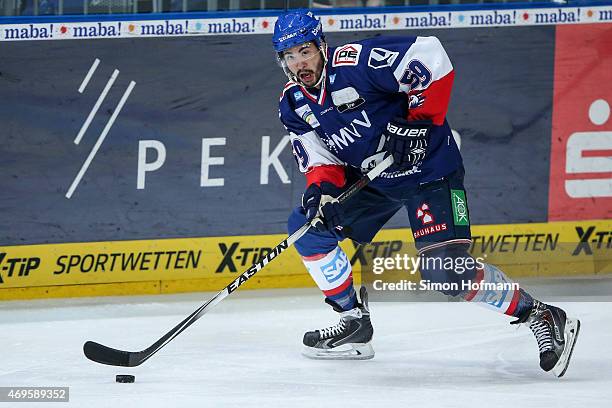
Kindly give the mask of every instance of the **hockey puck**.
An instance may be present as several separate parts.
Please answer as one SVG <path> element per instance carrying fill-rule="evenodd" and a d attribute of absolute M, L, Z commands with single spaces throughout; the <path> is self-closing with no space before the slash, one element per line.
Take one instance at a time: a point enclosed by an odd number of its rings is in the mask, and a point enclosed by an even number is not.
<path fill-rule="evenodd" d="M 133 375 L 116 375 L 116 382 L 121 383 L 134 383 L 135 379 L 135 376 Z"/>

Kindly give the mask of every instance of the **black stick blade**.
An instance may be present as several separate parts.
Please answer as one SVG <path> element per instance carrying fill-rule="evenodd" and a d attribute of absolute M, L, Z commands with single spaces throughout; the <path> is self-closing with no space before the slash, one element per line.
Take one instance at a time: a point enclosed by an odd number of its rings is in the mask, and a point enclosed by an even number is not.
<path fill-rule="evenodd" d="M 114 349 L 92 341 L 88 341 L 83 345 L 83 350 L 86 357 L 91 360 L 98 363 L 114 366 L 118 366 L 131 367 L 139 365 L 130 360 L 130 356 L 132 353 L 125 351 Z"/>

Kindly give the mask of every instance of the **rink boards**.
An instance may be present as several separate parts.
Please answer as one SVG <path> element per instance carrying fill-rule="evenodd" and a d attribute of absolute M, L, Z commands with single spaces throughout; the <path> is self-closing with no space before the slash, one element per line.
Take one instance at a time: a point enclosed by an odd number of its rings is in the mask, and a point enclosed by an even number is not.
<path fill-rule="evenodd" d="M 122 17 L 62 17 L 26 22 L 19 20 L 0 20 L 1 81 L 0 138 L 0 299 L 172 292 L 221 288 L 283 238 L 289 213 L 299 204 L 305 181 L 293 160 L 289 138 L 277 117 L 278 96 L 286 79 L 275 62 L 270 46 L 272 14 L 237 18 L 206 14 L 188 19 L 164 14 L 154 23 Z M 466 173 L 465 185 L 475 240 L 474 249 L 497 254 L 498 260 L 514 277 L 604 273 L 610 269 L 600 258 L 609 249 L 612 212 L 612 87 L 612 71 L 606 62 L 612 58 L 612 4 L 521 9 L 508 5 L 482 10 L 423 11 L 363 9 L 363 13 L 322 11 L 324 28 L 332 47 L 376 35 L 436 35 L 445 46 L 456 72 L 448 120 L 461 147 Z M 372 246 L 358 249 L 348 242 L 344 244 L 357 273 L 375 256 L 390 256 L 413 248 L 404 212 L 391 219 Z M 246 284 L 246 288 L 307 286 L 311 284 L 293 248 Z"/>
<path fill-rule="evenodd" d="M 286 80 L 271 53 L 269 34 L 248 35 L 153 38 L 84 39 L 72 41 L 0 41 L 0 52 L 3 56 L 0 119 L 2 124 L 0 158 L 5 176 L 0 181 L 0 245 L 9 245 L 275 234 L 284 233 L 288 215 L 299 202 L 305 182 L 294 161 L 287 133 L 278 120 L 278 97 Z M 612 57 L 611 23 L 592 24 L 462 28 L 420 31 L 340 32 L 328 35 L 334 46 L 372 35 L 438 35 L 452 59 L 456 74 L 448 120 L 461 144 L 472 223 L 486 225 L 612 218 L 612 169 L 608 153 L 612 150 L 612 124 L 608 109 L 612 103 L 612 88 L 600 85 L 612 82 L 612 71 L 602 62 Z M 387 226 L 391 228 L 408 227 L 406 217 L 394 217 Z"/>
<path fill-rule="evenodd" d="M 204 290 L 220 290 L 240 273 L 269 253 L 285 237 L 280 234 L 268 235 L 103 242 L 0 247 L 0 299 L 14 299 L 48 297 L 169 293 Z M 512 278 L 601 274 L 612 273 L 612 220 L 473 226 L 473 256 L 484 256 L 487 262 L 500 265 Z M 410 229 L 387 229 L 380 232 L 368 246 L 359 246 L 347 240 L 342 243 L 358 280 L 360 271 L 371 271 L 374 258 L 392 258 L 402 254 L 415 255 Z M 269 264 L 245 285 L 246 289 L 314 286 L 295 249 L 291 248 Z"/>

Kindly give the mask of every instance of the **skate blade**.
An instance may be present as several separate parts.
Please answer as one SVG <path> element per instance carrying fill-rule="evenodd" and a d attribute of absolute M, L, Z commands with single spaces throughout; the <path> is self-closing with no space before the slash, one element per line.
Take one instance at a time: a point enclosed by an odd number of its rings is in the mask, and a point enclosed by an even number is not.
<path fill-rule="evenodd" d="M 566 345 L 557 363 L 552 370 L 553 374 L 560 378 L 564 375 L 568 368 L 573 351 L 580 329 L 580 320 L 566 319 L 565 331 Z"/>
<path fill-rule="evenodd" d="M 365 360 L 373 358 L 375 354 L 373 347 L 370 343 L 350 343 L 352 344 L 347 344 L 331 349 L 323 349 L 305 346 L 302 352 L 303 355 L 308 358 L 318 360 Z"/>

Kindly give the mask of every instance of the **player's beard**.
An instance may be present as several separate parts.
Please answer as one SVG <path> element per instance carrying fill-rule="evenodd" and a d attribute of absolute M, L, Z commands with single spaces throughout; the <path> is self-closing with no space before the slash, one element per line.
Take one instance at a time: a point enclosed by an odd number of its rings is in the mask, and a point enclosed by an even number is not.
<path fill-rule="evenodd" d="M 297 76 L 300 81 L 301 82 L 307 87 L 313 87 L 318 81 L 320 75 L 313 71 L 309 69 L 304 69 L 299 71 L 298 70 Z"/>
<path fill-rule="evenodd" d="M 315 71 L 309 68 L 299 69 L 296 75 L 298 79 L 304 86 L 309 87 L 315 87 L 318 83 L 323 75 L 324 63 L 324 59 L 320 58 L 316 64 Z"/>

